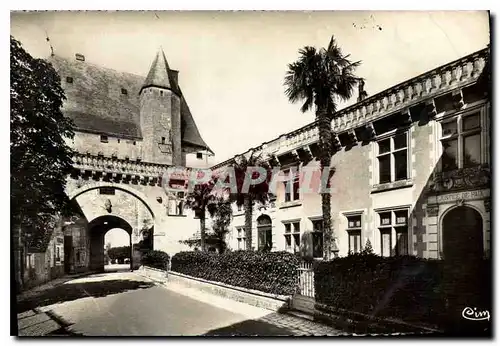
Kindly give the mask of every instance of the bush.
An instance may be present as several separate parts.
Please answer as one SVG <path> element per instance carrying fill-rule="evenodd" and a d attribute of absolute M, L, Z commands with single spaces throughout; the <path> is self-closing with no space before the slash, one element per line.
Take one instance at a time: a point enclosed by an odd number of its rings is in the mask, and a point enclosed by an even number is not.
<path fill-rule="evenodd" d="M 264 252 L 244 251 L 226 252 L 221 254 L 220 253 L 196 252 L 182 252 L 175 254 L 172 258 L 172 271 L 195 277 L 227 284 L 234 286 L 275 294 L 290 295 L 294 293 L 297 285 L 297 271 L 299 260 L 295 255 L 285 252 Z"/>
<path fill-rule="evenodd" d="M 170 258 L 168 254 L 162 251 L 156 250 L 150 250 L 143 255 L 141 259 L 141 263 L 146 266 L 162 270 L 168 270 L 168 269 Z"/>
<path fill-rule="evenodd" d="M 466 270 L 455 263 L 449 263 L 439 260 L 422 259 L 410 256 L 394 257 L 387 258 L 367 253 L 363 253 L 318 263 L 314 267 L 315 279 L 316 301 L 334 307 L 380 317 L 391 317 L 410 322 L 430 323 L 439 326 L 446 326 L 461 319 L 461 311 L 467 306 L 474 306 L 480 309 L 490 309 L 488 292 L 489 284 L 489 260 L 474 264 L 474 270 Z"/>

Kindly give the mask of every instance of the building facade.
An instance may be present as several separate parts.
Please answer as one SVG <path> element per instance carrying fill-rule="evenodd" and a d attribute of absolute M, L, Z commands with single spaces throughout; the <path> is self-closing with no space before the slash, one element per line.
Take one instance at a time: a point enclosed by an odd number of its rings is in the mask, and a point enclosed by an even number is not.
<path fill-rule="evenodd" d="M 357 103 L 339 111 L 332 121 L 333 143 L 337 150 L 331 159 L 331 167 L 335 172 L 330 180 L 332 225 L 340 256 L 363 249 L 369 240 L 375 253 L 385 256 L 409 254 L 427 258 L 489 256 L 491 235 L 490 212 L 491 123 L 489 49 L 484 49 L 422 74 L 367 98 L 361 93 Z M 293 172 L 306 168 L 320 170 L 317 158 L 318 129 L 313 123 L 251 149 L 265 157 L 269 157 L 289 178 L 278 186 L 275 196 L 267 206 L 256 205 L 253 212 L 252 243 L 254 249 L 297 252 L 306 247 L 306 252 L 316 258 L 323 257 L 321 197 L 317 192 L 300 191 L 301 177 Z M 234 217 L 228 242 L 232 249 L 245 249 L 244 210 L 234 206 Z M 213 166 L 214 171 L 222 172 L 234 159 Z"/>

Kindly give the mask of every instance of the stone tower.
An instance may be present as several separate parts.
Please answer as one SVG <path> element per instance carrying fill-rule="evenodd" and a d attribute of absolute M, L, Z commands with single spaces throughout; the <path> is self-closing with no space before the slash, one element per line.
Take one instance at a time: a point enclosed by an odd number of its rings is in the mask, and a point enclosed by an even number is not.
<path fill-rule="evenodd" d="M 169 68 L 164 52 L 161 48 L 157 53 L 146 78 L 140 90 L 140 123 L 143 140 L 142 155 L 145 162 L 175 165 L 182 165 L 181 130 L 181 96 L 178 84 L 178 72 Z"/>

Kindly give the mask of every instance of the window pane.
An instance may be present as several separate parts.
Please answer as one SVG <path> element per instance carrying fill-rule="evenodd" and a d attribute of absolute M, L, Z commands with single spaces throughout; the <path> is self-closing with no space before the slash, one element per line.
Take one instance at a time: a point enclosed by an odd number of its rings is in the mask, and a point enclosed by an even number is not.
<path fill-rule="evenodd" d="M 264 250 L 266 246 L 266 236 L 265 231 L 261 230 L 259 230 L 258 233 L 258 246 L 259 250 Z"/>
<path fill-rule="evenodd" d="M 391 223 L 391 214 L 390 212 L 386 212 L 384 213 L 380 213 L 380 224 L 383 225 L 390 225 Z"/>
<path fill-rule="evenodd" d="M 379 182 L 382 183 L 386 183 L 391 181 L 391 172 L 390 159 L 390 155 L 385 155 L 383 156 L 378 158 L 379 162 L 379 178 L 380 176 Z"/>
<path fill-rule="evenodd" d="M 399 255 L 407 255 L 408 253 L 408 235 L 407 228 L 405 227 L 399 227 L 397 228 L 396 229 L 396 254 Z"/>
<path fill-rule="evenodd" d="M 391 244 L 390 235 L 391 237 L 390 231 L 382 230 L 381 231 L 381 255 L 384 256 L 390 256 L 391 252 Z"/>
<path fill-rule="evenodd" d="M 321 233 L 313 233 L 313 257 L 316 258 L 321 258 L 323 255 L 323 234 Z"/>
<path fill-rule="evenodd" d="M 288 223 L 286 224 L 285 225 L 285 233 L 290 233 L 291 231 L 291 225 L 292 224 Z"/>
<path fill-rule="evenodd" d="M 404 211 L 397 211 L 395 212 L 396 220 L 396 224 L 406 224 L 407 222 L 407 216 L 408 214 L 406 210 L 402 210 Z"/>
<path fill-rule="evenodd" d="M 316 232 L 323 232 L 323 220 L 317 220 L 313 221 L 313 231 Z"/>
<path fill-rule="evenodd" d="M 300 186 L 299 183 L 299 181 L 297 180 L 293 182 L 293 199 L 295 200 L 299 200 L 300 196 L 299 191 Z"/>
<path fill-rule="evenodd" d="M 381 154 L 386 153 L 390 151 L 390 139 L 386 139 L 378 142 L 379 146 L 379 154 Z"/>
<path fill-rule="evenodd" d="M 407 150 L 402 150 L 395 153 L 394 152 L 395 168 L 395 180 L 404 180 L 408 178 L 407 169 Z"/>
<path fill-rule="evenodd" d="M 481 134 L 476 134 L 474 135 L 468 136 L 464 138 L 464 167 L 467 167 L 479 165 L 481 161 Z"/>
<path fill-rule="evenodd" d="M 480 114 L 474 114 L 476 115 L 471 115 L 463 118 L 463 130 L 465 131 L 473 129 L 480 128 Z"/>
<path fill-rule="evenodd" d="M 395 150 L 405 148 L 407 147 L 407 134 L 405 133 L 397 135 L 394 138 L 394 148 Z"/>
<path fill-rule="evenodd" d="M 294 241 L 294 252 L 297 253 L 300 251 L 300 234 L 295 234 L 293 235 Z"/>
<path fill-rule="evenodd" d="M 291 248 L 291 235 L 285 235 L 285 248 L 286 250 L 290 250 Z"/>
<path fill-rule="evenodd" d="M 289 202 L 291 199 L 290 185 L 289 182 L 284 182 L 285 192 L 285 202 Z"/>
<path fill-rule="evenodd" d="M 442 166 L 443 171 L 453 170 L 458 168 L 458 139 L 443 141 L 443 154 L 441 158 Z"/>
<path fill-rule="evenodd" d="M 457 134 L 457 124 L 456 120 L 454 120 L 451 122 L 443 123 L 441 124 L 442 128 L 442 136 L 447 136 Z"/>
<path fill-rule="evenodd" d="M 297 233 L 301 232 L 300 231 L 300 224 L 301 223 L 297 222 L 293 224 L 294 228 L 294 232 Z"/>

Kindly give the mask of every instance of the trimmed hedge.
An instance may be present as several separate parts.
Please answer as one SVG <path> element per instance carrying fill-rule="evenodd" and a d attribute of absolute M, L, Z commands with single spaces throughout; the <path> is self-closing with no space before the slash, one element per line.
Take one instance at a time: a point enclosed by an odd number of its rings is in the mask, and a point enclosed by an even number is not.
<path fill-rule="evenodd" d="M 146 266 L 162 270 L 168 270 L 168 269 L 170 258 L 168 254 L 162 251 L 156 250 L 151 250 L 142 255 L 141 262 L 141 264 Z"/>
<path fill-rule="evenodd" d="M 226 252 L 221 254 L 195 251 L 196 252 L 182 252 L 175 254 L 172 258 L 172 266 L 171 270 L 183 274 L 207 280 L 268 293 L 284 295 L 290 295 L 294 293 L 297 286 L 297 269 L 300 261 L 295 255 L 285 252 L 264 252 L 244 251 Z"/>
<path fill-rule="evenodd" d="M 491 262 L 486 260 L 473 262 L 465 268 L 454 263 L 437 260 L 422 259 L 408 256 L 386 258 L 371 254 L 357 254 L 318 263 L 314 266 L 316 301 L 333 307 L 374 316 L 396 318 L 404 321 L 423 323 L 445 328 L 463 321 L 461 314 L 464 307 L 476 307 L 480 310 L 491 310 Z"/>

